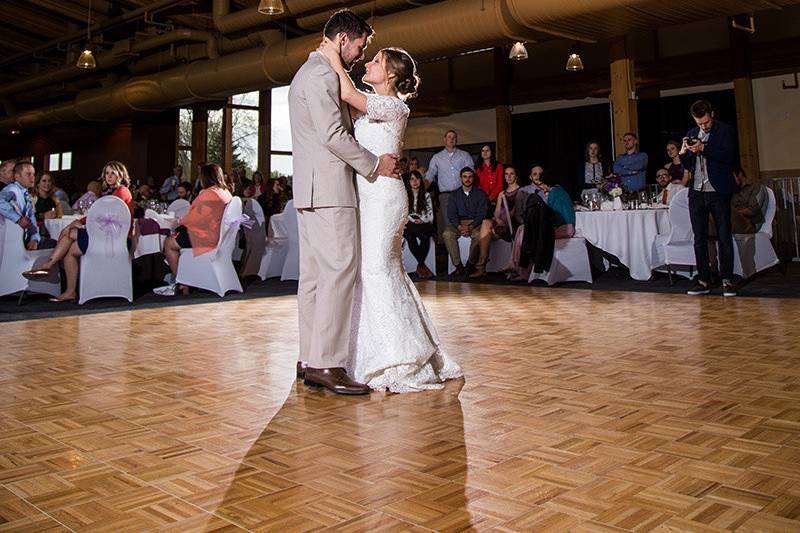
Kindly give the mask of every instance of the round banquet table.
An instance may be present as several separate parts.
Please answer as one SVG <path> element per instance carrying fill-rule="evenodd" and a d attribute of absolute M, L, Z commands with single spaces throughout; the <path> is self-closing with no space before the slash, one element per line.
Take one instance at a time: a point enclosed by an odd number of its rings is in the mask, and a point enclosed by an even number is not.
<path fill-rule="evenodd" d="M 643 209 L 637 210 L 603 211 L 576 211 L 576 233 L 598 248 L 617 257 L 623 265 L 629 268 L 631 277 L 637 280 L 649 280 L 651 276 L 651 260 L 652 246 L 658 233 L 668 233 L 670 228 L 668 209 Z"/>

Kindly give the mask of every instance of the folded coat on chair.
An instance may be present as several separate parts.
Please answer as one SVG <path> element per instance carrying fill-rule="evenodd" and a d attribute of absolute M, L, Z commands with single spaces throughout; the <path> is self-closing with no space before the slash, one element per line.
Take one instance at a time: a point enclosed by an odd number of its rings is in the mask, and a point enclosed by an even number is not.
<path fill-rule="evenodd" d="M 520 266 L 526 267 L 532 259 L 534 264 L 533 271 L 539 273 L 549 270 L 553 258 L 555 241 L 554 214 L 552 210 L 541 198 L 538 194 L 530 194 L 527 199 L 524 216 L 524 233 L 520 256 Z"/>

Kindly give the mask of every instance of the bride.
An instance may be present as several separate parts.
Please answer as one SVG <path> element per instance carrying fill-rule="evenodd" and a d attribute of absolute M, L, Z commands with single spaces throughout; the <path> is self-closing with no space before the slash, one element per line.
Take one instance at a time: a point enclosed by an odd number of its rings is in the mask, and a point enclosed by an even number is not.
<path fill-rule="evenodd" d="M 382 176 L 370 180 L 358 174 L 357 181 L 361 243 L 360 277 L 355 290 L 348 372 L 356 381 L 367 384 L 373 389 L 399 393 L 441 388 L 444 380 L 462 377 L 462 370 L 443 350 L 434 326 L 415 287 L 404 270 L 402 255 L 403 230 L 408 217 L 408 200 L 403 181 Z M 365 148 L 375 154 L 400 153 L 409 111 L 403 100 L 415 95 L 419 81 L 415 63 L 406 51 L 395 48 L 384 48 L 368 63 L 362 81 L 372 87 L 376 93 L 364 93 L 357 90 L 344 67 L 340 55 L 341 44 L 325 39 L 320 49 L 339 76 L 342 100 L 351 107 L 351 113 L 357 117 L 354 124 L 355 138 Z"/>

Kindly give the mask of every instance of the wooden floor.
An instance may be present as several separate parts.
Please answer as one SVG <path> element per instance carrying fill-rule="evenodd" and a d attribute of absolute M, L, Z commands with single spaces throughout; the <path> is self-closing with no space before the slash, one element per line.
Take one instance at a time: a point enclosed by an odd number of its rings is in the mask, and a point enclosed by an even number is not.
<path fill-rule="evenodd" d="M 308 390 L 293 378 L 297 336 L 293 296 L 9 323 L 0 329 L 0 530 L 28 531 L 308 531 L 328 528 L 332 531 L 800 531 L 800 302 L 787 300 L 734 299 L 438 283 L 419 284 L 448 351 L 465 367 L 466 379 L 434 392 L 349 398 Z"/>

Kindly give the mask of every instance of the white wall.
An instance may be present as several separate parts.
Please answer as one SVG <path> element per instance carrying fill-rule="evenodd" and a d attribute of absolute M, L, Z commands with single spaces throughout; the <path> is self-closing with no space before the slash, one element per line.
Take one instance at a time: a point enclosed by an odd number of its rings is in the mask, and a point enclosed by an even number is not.
<path fill-rule="evenodd" d="M 496 141 L 496 113 L 494 109 L 460 113 L 440 117 L 423 117 L 409 120 L 404 145 L 404 150 L 443 146 L 443 137 L 446 130 L 453 129 L 459 134 L 458 144 L 469 144 Z"/>
<path fill-rule="evenodd" d="M 783 90 L 782 82 L 793 83 L 794 79 L 790 76 L 778 76 L 753 80 L 754 103 L 756 120 L 760 166 L 761 171 L 774 171 L 800 169 L 800 89 Z"/>

